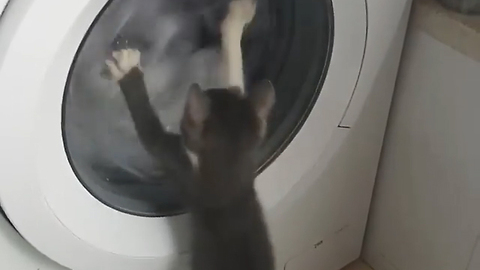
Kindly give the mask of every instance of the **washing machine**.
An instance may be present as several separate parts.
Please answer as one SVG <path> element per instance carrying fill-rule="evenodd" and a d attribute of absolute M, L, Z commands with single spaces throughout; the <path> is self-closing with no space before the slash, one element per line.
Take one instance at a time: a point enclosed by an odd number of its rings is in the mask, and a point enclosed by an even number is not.
<path fill-rule="evenodd" d="M 134 270 L 189 269 L 189 216 L 174 178 L 157 162 L 152 161 L 139 142 L 122 96 L 117 86 L 106 77 L 104 62 L 115 48 L 126 46 L 140 49 L 151 102 L 165 127 L 172 132 L 178 132 L 178 123 L 187 85 L 195 80 L 205 86 L 215 86 L 215 69 L 218 65 L 218 25 L 229 1 L 189 0 L 3 0 L 0 22 L 0 205 L 0 269 L 17 270 L 39 269 L 44 270 Z M 246 85 L 268 77 L 276 88 L 277 100 L 267 137 L 258 154 L 259 167 L 256 188 L 264 209 L 274 248 L 277 269 L 294 270 L 322 269 L 337 270 L 359 256 L 366 225 L 369 207 L 411 4 L 410 0 L 258 0 L 257 15 L 245 31 L 243 42 Z"/>

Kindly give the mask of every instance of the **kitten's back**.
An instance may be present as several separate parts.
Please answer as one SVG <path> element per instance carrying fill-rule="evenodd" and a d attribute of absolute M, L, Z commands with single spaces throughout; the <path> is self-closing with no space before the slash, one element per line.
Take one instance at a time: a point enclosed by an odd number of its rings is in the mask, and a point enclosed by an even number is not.
<path fill-rule="evenodd" d="M 274 90 L 270 83 L 263 82 L 253 89 L 250 96 L 246 96 L 236 88 L 203 90 L 197 85 L 192 86 L 188 96 L 182 126 L 186 147 L 196 155 L 198 159 L 192 190 L 193 242 L 193 269 L 205 270 L 212 269 L 260 269 L 265 270 L 274 269 L 272 250 L 262 212 L 254 187 L 256 166 L 254 158 L 255 151 L 263 139 L 266 121 L 274 100 Z"/>

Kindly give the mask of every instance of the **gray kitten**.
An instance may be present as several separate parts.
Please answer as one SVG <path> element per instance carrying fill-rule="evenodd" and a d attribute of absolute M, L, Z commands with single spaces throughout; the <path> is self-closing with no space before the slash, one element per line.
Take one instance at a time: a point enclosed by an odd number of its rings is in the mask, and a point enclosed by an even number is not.
<path fill-rule="evenodd" d="M 265 136 L 267 119 L 275 100 L 275 92 L 270 82 L 263 81 L 252 88 L 248 97 L 244 89 L 242 55 L 240 43 L 244 27 L 251 21 L 255 13 L 255 3 L 250 0 L 233 0 L 230 5 L 228 14 L 221 24 L 224 88 L 203 89 L 197 84 L 191 85 L 187 98 L 181 125 L 181 137 L 167 132 L 162 126 L 149 101 L 140 64 L 140 51 L 132 49 L 124 49 L 113 53 L 114 60 L 106 60 L 112 76 L 117 80 L 124 95 L 137 131 L 143 145 L 152 156 L 166 164 L 178 177 L 185 187 L 193 222 L 192 263 L 192 270 L 274 270 L 274 261 L 267 228 L 254 186 L 257 165 L 254 158 L 255 152 Z"/>

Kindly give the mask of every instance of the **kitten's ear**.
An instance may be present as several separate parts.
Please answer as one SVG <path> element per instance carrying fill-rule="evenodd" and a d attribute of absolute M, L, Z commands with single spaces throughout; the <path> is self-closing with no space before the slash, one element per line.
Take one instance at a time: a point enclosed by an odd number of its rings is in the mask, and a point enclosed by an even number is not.
<path fill-rule="evenodd" d="M 275 102 L 275 92 L 273 84 L 268 80 L 263 80 L 256 84 L 251 90 L 249 97 L 248 97 L 256 112 L 258 117 L 263 121 L 266 121 Z"/>
<path fill-rule="evenodd" d="M 204 92 L 199 85 L 195 83 L 191 85 L 189 91 L 186 102 L 185 109 L 185 115 L 193 124 L 198 125 L 202 124 L 205 119 L 207 118 L 209 110 L 209 102 L 208 98 Z"/>

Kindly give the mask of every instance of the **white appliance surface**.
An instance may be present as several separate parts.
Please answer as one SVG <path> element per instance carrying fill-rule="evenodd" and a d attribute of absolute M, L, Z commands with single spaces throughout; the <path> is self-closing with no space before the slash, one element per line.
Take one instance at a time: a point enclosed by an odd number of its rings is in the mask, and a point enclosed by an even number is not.
<path fill-rule="evenodd" d="M 452 48 L 454 44 L 465 41 L 463 37 L 450 37 L 444 44 L 416 25 L 409 32 L 401 67 L 380 167 L 365 246 L 365 260 L 377 270 L 406 269 L 412 270 L 435 269 L 480 269 L 480 213 L 477 207 L 480 203 L 479 160 L 480 147 L 478 140 L 480 133 L 478 122 L 479 109 L 480 62 Z M 420 18 L 426 21 L 434 18 Z"/>
<path fill-rule="evenodd" d="M 76 51 L 85 33 L 107 0 L 12 0 L 2 18 L 0 25 L 0 89 L 4 89 L 0 105 L 0 121 L 3 126 L 0 141 L 4 163 L 0 183 L 0 202 L 8 217 L 23 238 L 0 216 L 0 269 L 31 269 L 54 270 L 64 269 L 60 264 L 75 270 L 108 269 L 122 270 L 185 269 L 188 264 L 188 215 L 166 218 L 144 218 L 121 213 L 102 204 L 83 188 L 72 171 L 64 150 L 61 128 L 61 106 L 67 76 Z M 337 270 L 359 256 L 384 132 L 411 4 L 411 0 L 383 0 L 349 1 L 333 0 L 335 36 L 332 55 L 326 79 L 319 97 L 305 124 L 283 153 L 257 178 L 257 188 L 271 232 L 278 269 L 298 270 L 313 269 Z"/>
<path fill-rule="evenodd" d="M 9 1 L 10 0 L 0 0 L 0 14 L 3 13 L 3 12 L 5 9 Z"/>

